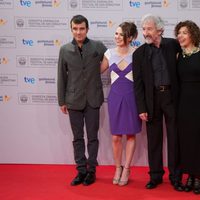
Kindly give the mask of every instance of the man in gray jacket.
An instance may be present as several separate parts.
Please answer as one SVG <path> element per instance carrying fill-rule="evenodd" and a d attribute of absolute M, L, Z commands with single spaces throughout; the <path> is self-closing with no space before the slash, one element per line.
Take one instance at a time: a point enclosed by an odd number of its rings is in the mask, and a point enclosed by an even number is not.
<path fill-rule="evenodd" d="M 101 42 L 88 39 L 87 35 L 89 27 L 87 19 L 81 15 L 77 15 L 72 18 L 70 22 L 73 38 L 72 42 L 66 44 L 61 47 L 59 55 L 58 68 L 58 101 L 61 111 L 65 114 L 69 114 L 70 122 L 73 134 L 73 138 L 74 156 L 77 167 L 76 168 L 78 172 L 77 176 L 72 180 L 71 185 L 77 185 L 82 183 L 85 185 L 89 185 L 95 182 L 96 177 L 95 175 L 97 163 L 98 144 L 99 112 L 100 107 L 104 100 L 102 85 L 100 74 L 100 64 L 103 58 L 104 52 L 106 51 L 106 47 Z M 87 138 L 87 142 L 88 158 L 86 158 L 85 153 L 84 128 L 84 121 L 86 126 Z"/>

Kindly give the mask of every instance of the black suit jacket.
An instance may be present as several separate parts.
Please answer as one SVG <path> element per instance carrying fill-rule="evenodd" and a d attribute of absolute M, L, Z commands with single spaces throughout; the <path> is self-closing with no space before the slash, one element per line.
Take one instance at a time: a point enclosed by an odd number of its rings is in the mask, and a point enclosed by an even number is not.
<path fill-rule="evenodd" d="M 152 53 L 151 49 L 149 45 L 145 43 L 136 50 L 133 54 L 133 67 L 134 85 L 135 89 L 136 101 L 139 113 L 143 113 L 147 112 L 148 114 L 148 119 L 151 120 L 153 116 L 154 88 L 154 80 L 152 64 Z M 161 46 L 162 50 L 163 56 L 165 59 L 171 83 L 171 87 L 174 105 L 175 109 L 176 108 L 178 93 L 178 86 L 176 68 L 177 53 L 181 50 L 179 45 L 177 41 L 175 39 L 171 38 L 162 38 Z"/>

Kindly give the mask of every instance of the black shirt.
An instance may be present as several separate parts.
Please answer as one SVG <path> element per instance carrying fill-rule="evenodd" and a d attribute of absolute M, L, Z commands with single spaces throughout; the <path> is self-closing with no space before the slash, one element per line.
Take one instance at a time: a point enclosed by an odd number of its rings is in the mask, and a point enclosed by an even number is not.
<path fill-rule="evenodd" d="M 72 41 L 72 45 L 73 44 L 78 46 L 78 50 L 79 50 L 81 56 L 81 58 L 83 54 L 82 53 L 82 48 L 77 45 L 77 44 L 76 40 L 74 38 Z M 88 40 L 87 36 L 83 42 L 83 44 L 85 44 L 89 42 L 89 38 Z"/>
<path fill-rule="evenodd" d="M 152 63 L 154 78 L 154 86 L 157 87 L 161 85 L 170 85 L 170 81 L 169 74 L 167 68 L 165 59 L 162 52 L 162 41 L 159 48 L 151 44 L 150 47 L 152 51 Z"/>

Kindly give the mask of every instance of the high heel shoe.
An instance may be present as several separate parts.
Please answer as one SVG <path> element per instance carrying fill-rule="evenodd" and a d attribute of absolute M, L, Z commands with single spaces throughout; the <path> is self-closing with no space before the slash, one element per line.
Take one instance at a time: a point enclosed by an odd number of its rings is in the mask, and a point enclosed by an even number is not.
<path fill-rule="evenodd" d="M 195 178 L 194 183 L 194 187 L 193 192 L 196 194 L 200 194 L 200 178 Z"/>
<path fill-rule="evenodd" d="M 118 185 L 120 186 L 124 186 L 128 184 L 130 172 L 130 168 L 128 168 L 124 167 L 121 178 L 120 179 Z"/>
<path fill-rule="evenodd" d="M 112 182 L 113 182 L 114 185 L 117 185 L 119 182 L 122 174 L 123 168 L 122 166 L 118 166 L 120 167 L 116 167 L 115 174 Z"/>
<path fill-rule="evenodd" d="M 193 189 L 194 185 L 194 177 L 190 175 L 189 175 L 186 182 L 185 187 L 185 191 L 188 192 L 189 192 Z"/>

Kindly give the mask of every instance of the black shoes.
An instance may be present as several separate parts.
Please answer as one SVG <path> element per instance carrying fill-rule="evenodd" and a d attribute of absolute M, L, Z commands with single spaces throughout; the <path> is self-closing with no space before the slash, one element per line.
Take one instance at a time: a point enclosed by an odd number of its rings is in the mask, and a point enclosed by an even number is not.
<path fill-rule="evenodd" d="M 174 177 L 172 178 L 173 177 L 169 178 L 171 183 L 171 184 L 176 191 L 184 191 L 185 189 L 185 188 L 181 181 L 181 177 Z"/>
<path fill-rule="evenodd" d="M 80 184 L 83 183 L 83 182 L 87 175 L 87 173 L 83 174 L 79 172 L 76 177 L 72 180 L 71 185 L 71 186 L 75 186 Z"/>
<path fill-rule="evenodd" d="M 196 194 L 200 194 L 200 178 L 195 178 L 194 181 L 194 185 L 193 192 Z"/>
<path fill-rule="evenodd" d="M 147 183 L 145 187 L 147 188 L 145 189 L 153 189 L 157 187 L 157 186 L 163 182 L 162 179 L 157 179 L 159 180 L 151 180 Z"/>
<path fill-rule="evenodd" d="M 193 190 L 194 182 L 194 177 L 190 176 L 187 178 L 187 180 L 185 186 L 185 191 L 187 192 L 191 192 L 189 191 Z"/>
<path fill-rule="evenodd" d="M 153 189 L 157 187 L 157 186 L 163 182 L 162 179 L 154 180 L 151 179 L 146 185 L 146 188 L 149 189 Z M 171 183 L 176 191 L 183 191 L 184 189 L 184 188 L 183 184 L 179 181 L 171 181 Z"/>
<path fill-rule="evenodd" d="M 187 192 L 189 192 L 193 190 L 194 193 L 196 194 L 200 194 L 200 180 L 199 178 L 195 178 L 194 176 L 189 175 L 186 182 L 185 186 L 183 186 L 181 182 L 176 182 L 171 185 L 173 185 L 175 190 L 179 191 L 183 191 L 183 190 Z"/>
<path fill-rule="evenodd" d="M 185 190 L 184 186 L 181 181 L 175 181 L 170 183 L 172 184 L 172 185 L 176 191 L 180 191 L 180 192 Z"/>
<path fill-rule="evenodd" d="M 96 177 L 95 173 L 91 172 L 88 172 L 86 177 L 85 178 L 83 182 L 83 185 L 87 186 L 90 185 L 95 182 L 96 178 Z"/>
<path fill-rule="evenodd" d="M 87 186 L 95 182 L 96 178 L 96 177 L 95 173 L 91 172 L 89 172 L 85 174 L 79 173 L 78 173 L 76 177 L 72 180 L 71 185 L 71 186 L 75 186 L 80 184 L 83 183 L 83 185 Z"/>
<path fill-rule="evenodd" d="M 186 182 L 185 187 L 185 191 L 188 192 L 192 191 L 193 189 L 193 193 L 196 194 L 200 194 L 200 179 L 198 178 L 192 177 L 194 176 L 189 175 L 189 176 Z"/>

